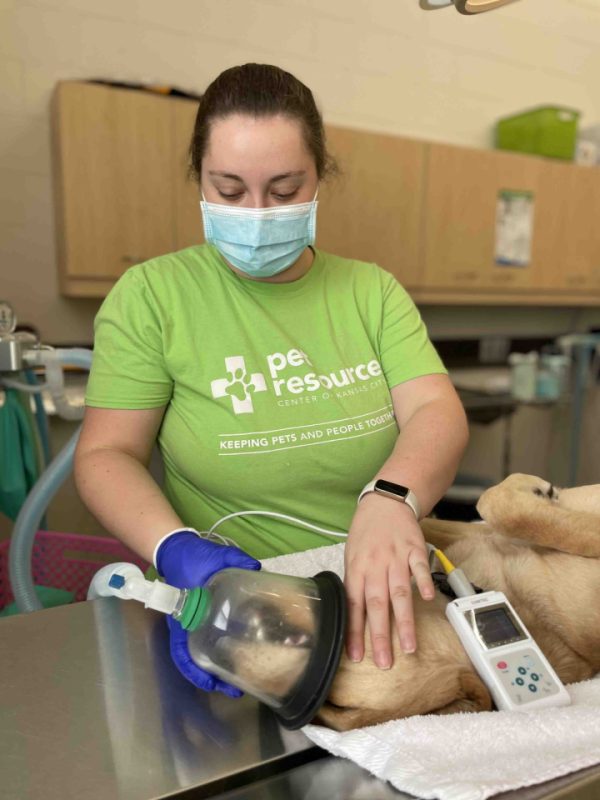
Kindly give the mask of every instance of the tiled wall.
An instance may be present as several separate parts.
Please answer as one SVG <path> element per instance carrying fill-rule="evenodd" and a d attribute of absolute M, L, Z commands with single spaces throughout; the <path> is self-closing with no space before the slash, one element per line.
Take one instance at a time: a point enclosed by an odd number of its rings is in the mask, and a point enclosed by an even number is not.
<path fill-rule="evenodd" d="M 427 13 L 414 0 L 171 0 L 0 0 L 0 294 L 14 303 L 22 319 L 38 324 L 46 340 L 63 343 L 89 341 L 97 301 L 69 300 L 59 297 L 55 272 L 48 111 L 51 89 L 58 79 L 97 77 L 134 81 L 163 82 L 200 92 L 222 68 L 248 60 L 267 61 L 287 67 L 313 88 L 328 122 L 474 146 L 488 146 L 495 118 L 538 103 L 557 103 L 581 109 L 587 125 L 600 121 L 600 4 L 595 0 L 524 0 L 490 14 L 467 18 L 449 8 Z M 600 312 L 550 309 L 485 310 L 425 308 L 424 313 L 433 335 L 488 331 L 551 332 L 583 327 L 600 317 Z"/>

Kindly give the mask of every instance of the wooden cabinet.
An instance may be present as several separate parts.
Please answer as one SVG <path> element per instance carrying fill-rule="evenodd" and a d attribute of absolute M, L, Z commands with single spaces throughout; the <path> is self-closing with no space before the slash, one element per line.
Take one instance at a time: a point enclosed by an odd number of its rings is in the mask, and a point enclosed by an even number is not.
<path fill-rule="evenodd" d="M 324 182 L 320 190 L 317 229 L 317 246 L 325 251 L 356 259 L 377 263 L 394 274 L 407 287 L 417 285 L 419 273 L 419 248 L 421 209 L 424 185 L 425 143 L 399 137 L 328 126 L 326 131 L 328 147 L 338 164 L 340 174 Z"/>
<path fill-rule="evenodd" d="M 56 200 L 59 270 L 62 293 L 71 296 L 101 297 L 105 295 L 120 275 L 131 265 L 178 248 L 181 241 L 190 239 L 191 224 L 179 220 L 181 198 L 190 190 L 186 184 L 181 139 L 177 122 L 197 104 L 190 101 L 174 102 L 171 98 L 150 93 L 80 82 L 60 82 L 56 88 L 53 107 Z"/>
<path fill-rule="evenodd" d="M 196 102 L 180 99 L 172 100 L 171 107 L 174 143 L 173 150 L 173 174 L 175 185 L 175 227 L 176 249 L 181 249 L 204 242 L 202 219 L 199 203 L 200 195 L 197 184 L 189 175 L 189 149 L 198 106 Z"/>
<path fill-rule="evenodd" d="M 327 126 L 328 145 L 339 164 L 340 174 L 320 186 L 316 245 L 323 250 L 353 258 L 376 262 L 396 276 L 419 303 L 458 304 L 599 305 L 600 293 L 600 170 L 520 154 L 428 143 L 402 137 Z M 60 277 L 62 293 L 75 297 L 103 297 L 129 265 L 204 241 L 198 187 L 188 176 L 188 153 L 198 101 L 77 81 L 58 83 L 54 99 L 56 199 Z M 529 192 L 533 200 L 533 224 L 529 262 L 522 267 L 497 264 L 496 247 L 499 192 Z"/>
<path fill-rule="evenodd" d="M 548 287 L 564 295 L 574 296 L 583 295 L 600 304 L 600 168 L 555 163 L 545 165 L 540 192 L 544 197 L 556 197 L 552 242 L 553 251 L 550 260 L 552 266 L 551 279 Z"/>
<path fill-rule="evenodd" d="M 429 149 L 423 228 L 423 269 L 419 287 L 451 291 L 476 291 L 482 289 L 523 289 L 532 285 L 532 268 L 500 266 L 495 262 L 495 233 L 498 195 L 501 190 L 519 190 L 537 195 L 540 169 L 538 160 L 488 151 L 432 144 Z"/>
<path fill-rule="evenodd" d="M 600 303 L 600 239 L 595 220 L 600 212 L 600 169 L 578 166 L 520 154 L 431 144 L 428 149 L 423 208 L 422 271 L 412 296 L 420 302 L 510 304 L 587 305 Z M 522 266 L 500 264 L 496 256 L 498 197 L 503 192 L 527 193 L 531 196 L 533 219 L 529 262 Z"/>

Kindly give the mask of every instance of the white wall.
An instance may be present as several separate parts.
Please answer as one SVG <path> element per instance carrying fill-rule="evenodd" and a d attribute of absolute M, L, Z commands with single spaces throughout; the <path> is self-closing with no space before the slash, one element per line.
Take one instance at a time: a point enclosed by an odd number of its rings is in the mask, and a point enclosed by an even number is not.
<path fill-rule="evenodd" d="M 163 82 L 200 93 L 215 75 L 227 66 L 252 60 L 280 64 L 312 87 L 328 122 L 477 147 L 490 147 L 492 125 L 496 118 L 542 102 L 579 108 L 584 125 L 600 122 L 600 0 L 525 0 L 488 15 L 465 18 L 450 8 L 428 13 L 419 9 L 417 0 L 115 0 L 0 0 L 0 296 L 13 302 L 22 321 L 37 323 L 45 340 L 62 344 L 90 342 L 97 301 L 64 299 L 58 294 L 54 246 L 48 105 L 53 85 L 60 79 L 100 77 L 126 81 Z M 600 310 L 514 308 L 423 308 L 431 334 L 463 336 L 483 332 L 548 335 L 600 323 Z M 490 430 L 476 431 L 464 467 L 499 478 L 502 438 L 501 422 Z M 54 503 L 52 524 L 62 529 L 98 532 L 98 526 L 81 508 L 69 483 L 62 503 Z M 555 472 L 564 463 L 564 455 L 552 458 L 551 439 L 535 449 L 537 463 L 525 465 L 519 444 L 542 421 L 524 417 L 518 422 L 513 468 L 544 471 L 543 459 L 550 457 Z M 598 480 L 598 464 L 592 459 L 593 448 L 584 448 L 581 480 Z"/>
<path fill-rule="evenodd" d="M 58 343 L 89 342 L 97 301 L 68 300 L 59 296 L 55 271 L 48 112 L 51 89 L 58 79 L 99 77 L 130 81 L 157 81 L 200 92 L 221 69 L 249 60 L 272 62 L 289 69 L 313 88 L 328 122 L 474 146 L 490 146 L 492 122 L 500 116 L 540 103 L 559 103 L 581 110 L 584 125 L 600 121 L 600 0 L 524 0 L 487 15 L 465 18 L 451 8 L 424 13 L 416 0 L 174 0 L 0 0 L 0 296 L 13 302 L 21 319 L 39 324 L 44 339 Z M 600 322 L 600 311 L 566 309 L 425 309 L 423 313 L 434 335 L 488 331 L 557 332 Z"/>

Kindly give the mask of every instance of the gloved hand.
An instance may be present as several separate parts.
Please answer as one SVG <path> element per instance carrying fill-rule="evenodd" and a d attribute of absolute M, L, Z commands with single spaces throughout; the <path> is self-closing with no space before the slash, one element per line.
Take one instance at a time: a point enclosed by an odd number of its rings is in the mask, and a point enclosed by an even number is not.
<path fill-rule="evenodd" d="M 194 588 L 202 585 L 216 572 L 228 567 L 256 570 L 261 568 L 261 563 L 237 547 L 219 545 L 202 538 L 194 531 L 187 529 L 170 533 L 160 541 L 154 553 L 154 560 L 157 571 L 171 585 L 181 588 Z M 170 649 L 172 658 L 180 673 L 189 681 L 204 691 L 220 691 L 231 697 L 240 697 L 243 692 L 197 666 L 190 656 L 188 646 L 188 632 L 181 627 L 180 623 L 169 615 L 166 620 L 170 631 Z"/>

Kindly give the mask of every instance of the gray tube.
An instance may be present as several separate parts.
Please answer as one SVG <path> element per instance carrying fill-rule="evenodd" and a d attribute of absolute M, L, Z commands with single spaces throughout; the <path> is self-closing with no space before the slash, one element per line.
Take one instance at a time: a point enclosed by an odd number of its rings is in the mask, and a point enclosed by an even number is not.
<path fill-rule="evenodd" d="M 34 538 L 42 518 L 50 502 L 69 474 L 72 467 L 74 453 L 81 429 L 81 425 L 67 443 L 42 474 L 30 492 L 18 515 L 12 534 L 9 555 L 9 570 L 10 582 L 18 610 L 24 612 L 39 611 L 42 607 L 35 591 L 31 567 L 31 558 Z M 89 369 L 91 364 L 91 351 L 82 349 L 58 350 L 61 362 Z M 28 363 L 36 363 L 35 351 L 28 351 L 26 355 Z"/>
<path fill-rule="evenodd" d="M 12 534 L 9 553 L 9 567 L 10 583 L 19 611 L 26 612 L 40 610 L 42 606 L 35 592 L 31 566 L 31 558 L 34 538 L 42 518 L 53 497 L 68 476 L 71 470 L 75 448 L 80 434 L 81 425 L 43 473 L 30 492 L 18 515 Z"/>
<path fill-rule="evenodd" d="M 593 351 L 594 343 L 593 342 L 576 342 L 573 348 L 575 357 L 575 381 L 572 401 L 571 416 L 571 434 L 569 450 L 568 486 L 576 486 L 577 482 L 581 442 L 581 435 L 587 379 Z"/>

